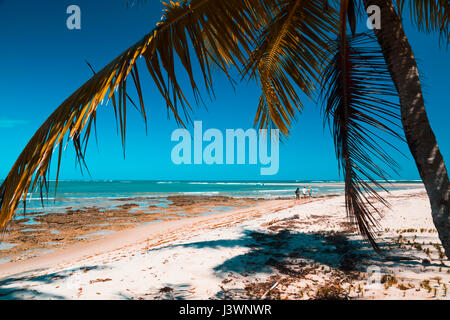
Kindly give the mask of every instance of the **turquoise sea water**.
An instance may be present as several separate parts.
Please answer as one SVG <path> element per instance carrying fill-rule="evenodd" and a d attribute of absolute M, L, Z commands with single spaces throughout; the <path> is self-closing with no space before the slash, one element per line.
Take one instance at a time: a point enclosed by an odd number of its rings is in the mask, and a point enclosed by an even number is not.
<path fill-rule="evenodd" d="M 295 189 L 312 186 L 314 196 L 337 194 L 342 194 L 344 190 L 343 182 L 336 181 L 319 181 L 314 181 L 200 181 L 60 181 L 55 195 L 54 183 L 50 183 L 50 188 L 47 196 L 44 195 L 43 208 L 39 192 L 29 194 L 27 198 L 26 211 L 30 213 L 38 212 L 46 214 L 53 212 L 63 212 L 69 207 L 74 209 L 78 208 L 94 206 L 105 208 L 111 208 L 128 203 L 135 203 L 142 206 L 155 205 L 163 207 L 169 204 L 166 197 L 170 195 L 215 195 L 235 197 L 245 197 L 274 199 L 280 197 L 294 197 Z M 421 181 L 394 181 L 390 184 L 386 184 L 387 189 L 392 190 L 418 188 L 422 186 Z M 17 212 L 19 218 L 24 210 L 22 205 Z"/>

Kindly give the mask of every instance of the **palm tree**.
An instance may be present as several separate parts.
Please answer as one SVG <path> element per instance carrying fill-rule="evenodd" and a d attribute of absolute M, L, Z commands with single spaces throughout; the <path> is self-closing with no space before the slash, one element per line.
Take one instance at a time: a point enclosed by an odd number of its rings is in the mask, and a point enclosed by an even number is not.
<path fill-rule="evenodd" d="M 61 104 L 35 133 L 17 160 L 0 188 L 0 228 L 4 229 L 12 218 L 21 200 L 25 200 L 28 192 L 38 186 L 41 191 L 47 189 L 50 164 L 53 152 L 58 148 L 58 169 L 55 177 L 58 181 L 62 149 L 69 141 L 73 142 L 78 160 L 84 165 L 84 157 L 91 130 L 95 126 L 97 108 L 106 100 L 113 105 L 122 139 L 125 145 L 127 102 L 127 83 L 130 74 L 139 99 L 139 109 L 145 119 L 145 110 L 139 72 L 144 67 L 137 61 L 142 60 L 177 122 L 184 126 L 192 109 L 186 97 L 174 66 L 176 61 L 180 61 L 198 103 L 199 91 L 192 66 L 193 59 L 198 62 L 204 85 L 208 92 L 213 92 L 211 68 L 218 68 L 231 79 L 230 68 L 237 68 L 244 78 L 256 79 L 261 85 L 261 93 L 254 123 L 261 127 L 276 127 L 287 136 L 293 120 L 303 107 L 299 92 L 312 99 L 320 87 L 325 119 L 329 122 L 334 136 L 337 156 L 345 181 L 345 202 L 348 215 L 358 226 L 361 233 L 378 249 L 373 231 L 377 225 L 375 200 L 388 205 L 375 189 L 384 187 L 378 179 L 387 180 L 389 176 L 386 167 L 396 169 L 396 162 L 386 151 L 385 146 L 393 146 L 385 139 L 385 133 L 402 139 L 399 110 L 406 138 L 430 198 L 433 218 L 446 253 L 450 258 L 449 195 L 449 182 L 444 163 L 426 116 L 416 64 L 409 44 L 404 34 L 400 18 L 405 4 L 402 0 L 376 0 L 184 0 L 167 4 L 162 21 L 140 41 L 125 51 L 95 75 Z M 408 2 L 410 15 L 421 30 L 439 32 L 444 40 L 449 41 L 448 25 L 449 7 L 445 0 L 412 0 Z M 375 30 L 375 37 L 365 34 L 356 34 L 357 16 L 363 6 L 367 7 L 374 4 L 380 6 L 383 26 L 381 30 Z M 392 97 L 399 97 L 400 105 L 393 103 Z M 347 23 L 352 31 L 347 33 Z"/>
<path fill-rule="evenodd" d="M 418 70 L 412 49 L 404 32 L 400 16 L 396 11 L 394 6 L 390 0 L 363 0 L 365 6 L 376 5 L 380 7 L 383 27 L 374 31 L 381 48 L 391 76 L 397 90 L 401 108 L 401 119 L 407 143 L 412 154 L 428 195 L 431 207 L 433 221 L 447 257 L 450 258 L 450 185 L 446 166 L 427 116 Z M 410 4 L 411 15 L 420 29 L 428 32 L 433 31 L 438 31 L 443 39 L 448 43 L 449 35 L 450 4 L 448 0 L 412 0 Z M 405 0 L 396 0 L 401 14 Z"/>

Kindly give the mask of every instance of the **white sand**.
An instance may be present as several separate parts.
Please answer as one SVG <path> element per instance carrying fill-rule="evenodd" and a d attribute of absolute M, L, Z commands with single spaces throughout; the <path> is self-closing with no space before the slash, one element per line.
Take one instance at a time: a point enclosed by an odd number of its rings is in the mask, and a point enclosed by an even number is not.
<path fill-rule="evenodd" d="M 21 262 L 0 265 L 0 299 L 182 299 L 253 298 L 310 299 L 324 293 L 338 292 L 340 296 L 364 299 L 449 299 L 445 288 L 450 288 L 450 262 L 439 259 L 439 242 L 431 218 L 428 200 L 423 190 L 394 191 L 388 198 L 393 210 L 384 208 L 378 241 L 391 244 L 391 250 L 385 252 L 390 256 L 405 257 L 411 260 L 390 261 L 374 253 L 356 232 L 334 237 L 329 232 L 347 230 L 343 196 L 301 204 L 290 201 L 272 201 L 257 208 L 240 210 L 216 215 L 161 223 L 118 232 L 86 245 L 77 245 L 59 252 Z M 377 283 L 383 274 L 392 276 L 392 282 Z M 369 277 L 368 268 L 379 272 Z M 428 259 L 430 263 L 423 265 L 423 259 Z M 395 244 L 401 234 L 400 244 Z M 348 273 L 340 269 L 352 269 Z"/>

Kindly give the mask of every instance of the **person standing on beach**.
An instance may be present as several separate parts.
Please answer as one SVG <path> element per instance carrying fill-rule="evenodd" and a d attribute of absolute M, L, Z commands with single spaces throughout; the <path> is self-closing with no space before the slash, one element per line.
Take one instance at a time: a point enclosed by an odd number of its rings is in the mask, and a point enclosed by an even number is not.
<path fill-rule="evenodd" d="M 304 188 L 302 190 L 303 198 L 306 198 L 307 190 L 305 185 Z"/>
<path fill-rule="evenodd" d="M 296 200 L 299 200 L 300 198 L 300 190 L 298 187 L 295 192 L 296 196 Z"/>
<path fill-rule="evenodd" d="M 308 190 L 309 196 L 310 200 L 311 199 L 312 193 L 312 188 L 310 185 Z"/>

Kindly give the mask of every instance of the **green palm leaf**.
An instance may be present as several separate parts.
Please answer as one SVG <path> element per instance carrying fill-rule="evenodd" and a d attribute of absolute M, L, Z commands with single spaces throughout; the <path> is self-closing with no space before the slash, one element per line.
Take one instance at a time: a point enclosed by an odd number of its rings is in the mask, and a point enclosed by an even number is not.
<path fill-rule="evenodd" d="M 395 3 L 399 14 L 402 15 L 405 8 L 409 8 L 409 14 L 412 20 L 417 26 L 419 30 L 429 33 L 432 32 L 439 32 L 441 40 L 450 41 L 450 2 L 447 0 L 412 0 L 408 1 L 402 0 L 396 0 Z"/>
<path fill-rule="evenodd" d="M 327 57 L 327 46 L 330 39 L 329 35 L 333 33 L 337 26 L 336 11 L 331 9 L 324 13 L 322 0 L 302 0 L 288 1 L 280 1 L 271 22 L 263 31 L 258 40 L 258 46 L 253 53 L 243 72 L 245 76 L 249 72 L 252 78 L 258 75 L 262 90 L 254 123 L 261 128 L 276 127 L 286 136 L 293 120 L 297 112 L 302 110 L 302 105 L 298 92 L 299 88 L 307 97 L 312 98 L 315 88 L 315 84 L 320 80 L 322 61 Z"/>
<path fill-rule="evenodd" d="M 336 153 L 345 181 L 345 200 L 347 213 L 351 220 L 358 225 L 360 232 L 377 248 L 373 231 L 377 224 L 373 214 L 379 212 L 371 198 L 386 204 L 375 188 L 385 189 L 378 179 L 387 181 L 388 175 L 387 170 L 377 163 L 382 163 L 388 168 L 396 170 L 397 164 L 383 147 L 383 143 L 395 148 L 383 137 L 383 133 L 402 139 L 399 133 L 399 106 L 389 97 L 396 97 L 396 90 L 392 83 L 381 52 L 378 47 L 374 44 L 374 40 L 365 34 L 360 34 L 355 36 L 349 36 L 344 40 L 338 39 L 331 46 L 333 57 L 324 74 L 322 97 L 324 101 L 324 115 L 331 127 L 335 142 Z"/>

